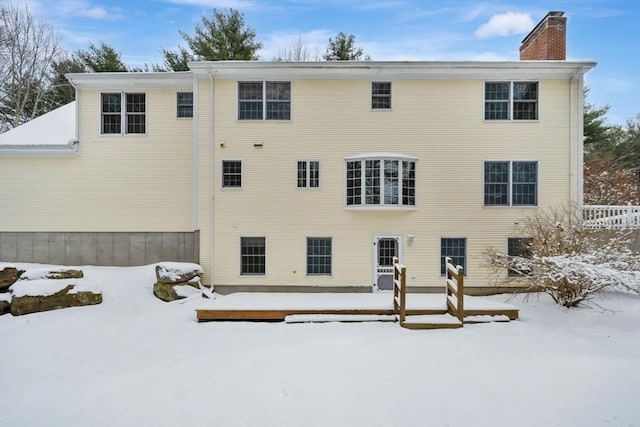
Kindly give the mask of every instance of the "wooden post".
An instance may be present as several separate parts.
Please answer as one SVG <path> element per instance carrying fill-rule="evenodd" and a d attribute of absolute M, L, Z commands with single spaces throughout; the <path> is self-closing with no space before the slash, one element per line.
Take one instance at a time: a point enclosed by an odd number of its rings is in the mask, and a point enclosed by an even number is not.
<path fill-rule="evenodd" d="M 457 316 L 460 321 L 464 323 L 464 268 L 458 265 L 457 274 L 457 291 L 458 311 Z"/>
<path fill-rule="evenodd" d="M 401 275 L 400 280 L 401 284 L 400 291 L 400 320 L 401 324 L 405 322 L 406 316 L 406 267 L 403 266 L 401 270 Z"/>

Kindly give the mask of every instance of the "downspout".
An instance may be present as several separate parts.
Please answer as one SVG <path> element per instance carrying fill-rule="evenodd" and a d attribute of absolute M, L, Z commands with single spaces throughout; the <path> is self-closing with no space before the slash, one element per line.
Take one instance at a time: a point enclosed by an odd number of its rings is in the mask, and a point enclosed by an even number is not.
<path fill-rule="evenodd" d="M 198 87 L 198 80 L 195 73 L 193 75 L 192 89 L 193 103 L 192 142 L 192 229 L 195 233 L 199 228 L 198 219 L 198 207 L 199 185 L 198 176 L 199 178 L 199 128 Z"/>
<path fill-rule="evenodd" d="M 584 202 L 584 73 L 582 69 L 578 81 L 578 150 L 578 205 L 581 210 Z"/>
<path fill-rule="evenodd" d="M 210 167 L 211 175 L 209 180 L 210 192 L 210 214 L 209 241 L 210 247 L 209 254 L 209 258 L 211 289 L 214 289 L 214 245 L 214 182 L 214 127 L 214 94 L 213 87 L 214 81 L 212 72 L 210 68 L 207 69 L 210 81 L 210 86 L 209 90 L 210 94 L 209 131 L 210 147 Z"/>
<path fill-rule="evenodd" d="M 569 149 L 569 170 L 570 200 L 569 198 L 570 205 L 568 208 L 570 212 L 574 212 L 576 202 L 575 195 L 576 189 L 573 182 L 574 172 L 574 153 L 573 146 L 575 142 L 575 132 L 574 125 L 575 118 L 574 85 L 576 74 L 569 79 L 570 93 L 569 118 L 569 138 L 570 142 Z"/>

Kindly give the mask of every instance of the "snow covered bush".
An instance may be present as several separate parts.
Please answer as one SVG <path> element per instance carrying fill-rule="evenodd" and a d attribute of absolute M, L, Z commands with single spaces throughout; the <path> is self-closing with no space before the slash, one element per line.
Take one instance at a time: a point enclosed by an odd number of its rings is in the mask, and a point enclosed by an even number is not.
<path fill-rule="evenodd" d="M 504 254 L 491 247 L 484 252 L 500 284 L 522 284 L 527 291 L 540 291 L 549 294 L 555 302 L 566 307 L 575 307 L 581 305 L 588 305 L 594 295 L 605 289 L 613 289 L 640 294 L 640 256 L 631 252 L 628 246 L 628 233 L 619 232 L 610 237 L 605 238 L 597 231 L 586 229 L 582 226 L 579 209 L 565 210 L 566 209 L 542 211 L 524 220 L 518 232 L 527 237 L 519 239 L 520 247 L 516 248 L 509 254 Z"/>

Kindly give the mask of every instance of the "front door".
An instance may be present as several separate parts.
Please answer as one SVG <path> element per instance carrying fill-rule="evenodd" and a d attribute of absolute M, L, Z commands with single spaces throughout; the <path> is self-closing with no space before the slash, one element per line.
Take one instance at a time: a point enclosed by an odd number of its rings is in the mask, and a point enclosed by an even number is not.
<path fill-rule="evenodd" d="M 374 241 L 374 264 L 375 269 L 374 274 L 374 287 L 380 290 L 393 290 L 393 257 L 399 257 L 400 238 L 391 236 L 377 236 Z"/>

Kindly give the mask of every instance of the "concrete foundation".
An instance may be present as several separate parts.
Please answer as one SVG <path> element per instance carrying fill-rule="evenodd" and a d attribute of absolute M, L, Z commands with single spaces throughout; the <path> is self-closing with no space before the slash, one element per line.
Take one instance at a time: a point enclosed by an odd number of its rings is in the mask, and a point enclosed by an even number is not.
<path fill-rule="evenodd" d="M 121 233 L 89 232 L 0 232 L 0 262 L 27 262 L 66 265 L 133 266 L 150 264 L 165 261 L 190 262 L 199 263 L 199 232 L 149 232 L 139 233 L 125 232 Z"/>

